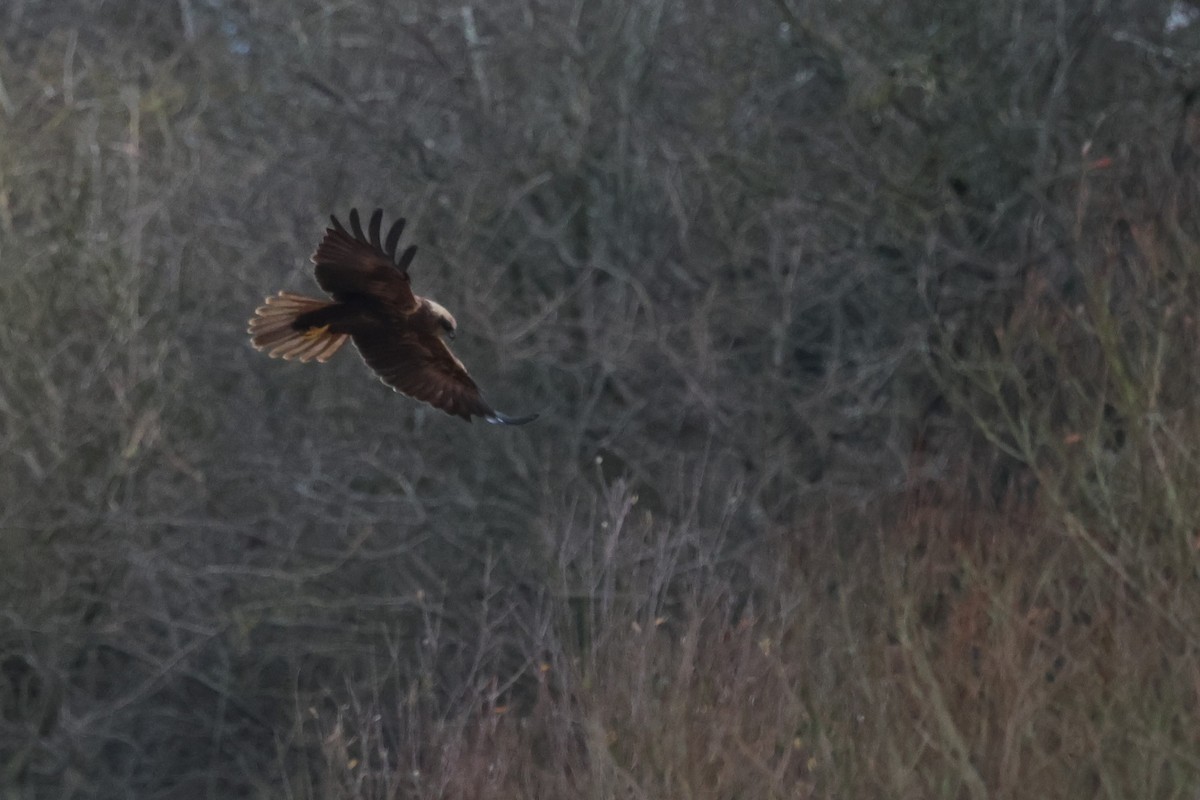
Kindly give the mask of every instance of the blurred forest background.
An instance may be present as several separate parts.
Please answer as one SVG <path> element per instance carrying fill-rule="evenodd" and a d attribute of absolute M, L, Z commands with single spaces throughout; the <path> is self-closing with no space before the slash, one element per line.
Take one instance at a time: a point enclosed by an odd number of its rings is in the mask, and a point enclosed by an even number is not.
<path fill-rule="evenodd" d="M 495 0 L 491 3 L 365 0 L 5 0 L 0 13 L 0 795 L 7 798 L 1188 798 L 1200 797 L 1200 423 L 1197 302 L 1200 297 L 1200 5 L 1137 0 L 946 2 L 930 0 Z M 348 351 L 324 366 L 274 362 L 249 348 L 244 324 L 264 295 L 283 289 L 315 294 L 308 259 L 328 217 L 356 207 L 409 216 L 416 288 L 450 307 L 461 324 L 456 349 L 499 409 L 543 416 L 523 429 L 468 425 L 391 393 Z"/>

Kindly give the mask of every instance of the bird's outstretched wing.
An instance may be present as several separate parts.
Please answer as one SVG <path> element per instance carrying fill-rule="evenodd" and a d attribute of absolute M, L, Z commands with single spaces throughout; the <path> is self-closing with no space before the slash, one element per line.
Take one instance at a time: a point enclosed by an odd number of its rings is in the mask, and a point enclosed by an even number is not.
<path fill-rule="evenodd" d="M 479 416 L 494 424 L 518 425 L 532 421 L 537 415 L 513 418 L 495 410 L 483 399 L 479 388 L 461 363 L 437 335 L 416 330 L 390 330 L 370 329 L 353 335 L 353 340 L 364 360 L 379 376 L 383 382 L 405 395 L 427 403 L 447 413 L 470 421 L 472 416 Z"/>
<path fill-rule="evenodd" d="M 367 235 L 363 232 L 357 209 L 352 209 L 349 216 L 351 231 L 347 231 L 336 217 L 331 217 L 332 227 L 327 229 L 313 256 L 316 279 L 321 288 L 340 301 L 370 296 L 397 313 L 411 313 L 419 306 L 410 286 L 408 267 L 416 253 L 416 245 L 409 246 L 397 257 L 396 250 L 406 219 L 400 217 L 390 228 L 384 241 L 380 240 L 381 209 L 377 209 L 370 218 Z"/>

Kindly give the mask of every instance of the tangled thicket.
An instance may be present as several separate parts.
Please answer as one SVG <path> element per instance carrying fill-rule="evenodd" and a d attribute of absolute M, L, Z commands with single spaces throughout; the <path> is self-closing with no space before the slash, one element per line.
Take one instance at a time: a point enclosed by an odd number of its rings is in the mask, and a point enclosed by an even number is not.
<path fill-rule="evenodd" d="M 662 0 L 392 4 L 378 0 L 116 0 L 52 3 L 11 0 L 0 7 L 0 779 L 6 797 L 608 798 L 1117 796 L 1194 798 L 1199 787 L 1200 673 L 1198 324 L 1200 147 L 1200 11 L 1192 2 L 833 2 L 687 3 Z M 244 322 L 266 292 L 312 289 L 306 261 L 326 216 L 355 206 L 409 216 L 417 288 L 455 311 L 461 330 L 456 349 L 498 407 L 543 412 L 537 423 L 514 431 L 461 423 L 392 394 L 347 353 L 320 367 L 273 363 L 248 347 Z"/>

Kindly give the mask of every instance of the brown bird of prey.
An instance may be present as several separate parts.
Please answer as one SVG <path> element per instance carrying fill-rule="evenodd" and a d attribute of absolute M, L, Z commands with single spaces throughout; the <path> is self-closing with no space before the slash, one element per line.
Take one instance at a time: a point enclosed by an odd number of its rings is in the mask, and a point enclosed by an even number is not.
<path fill-rule="evenodd" d="M 406 219 L 396 220 L 382 242 L 380 238 L 381 209 L 372 213 L 365 236 L 356 209 L 351 209 L 349 233 L 335 216 L 313 255 L 317 284 L 333 298 L 331 302 L 286 292 L 267 298 L 248 325 L 254 347 L 277 358 L 325 362 L 351 338 L 367 365 L 392 389 L 468 421 L 476 415 L 493 424 L 518 425 L 532 421 L 537 415 L 513 418 L 495 410 L 483 398 L 477 385 L 441 337 L 454 338 L 457 327 L 454 317 L 440 304 L 412 293 L 408 268 L 418 248 L 409 245 L 397 258 L 396 250 Z"/>

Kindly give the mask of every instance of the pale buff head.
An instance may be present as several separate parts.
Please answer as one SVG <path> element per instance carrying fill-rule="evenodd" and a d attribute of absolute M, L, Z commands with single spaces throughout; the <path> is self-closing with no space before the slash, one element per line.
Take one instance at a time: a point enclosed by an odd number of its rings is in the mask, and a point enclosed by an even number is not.
<path fill-rule="evenodd" d="M 422 298 L 422 302 L 438 320 L 442 329 L 449 338 L 453 339 L 456 335 L 457 327 L 456 321 L 452 314 L 444 307 L 438 303 L 427 298 Z"/>

